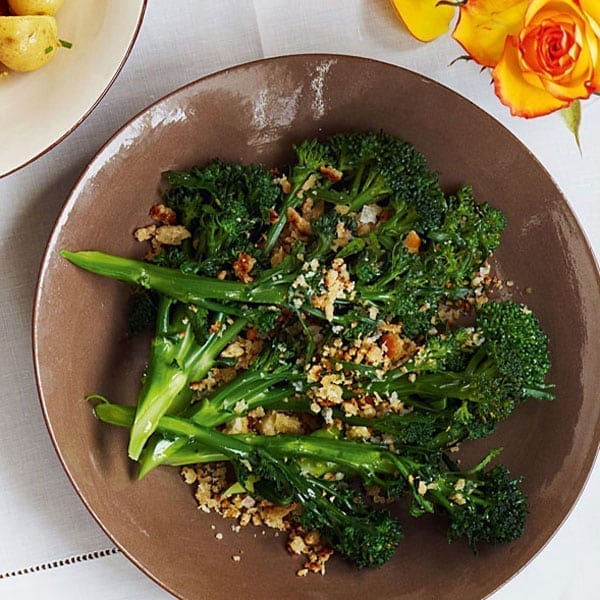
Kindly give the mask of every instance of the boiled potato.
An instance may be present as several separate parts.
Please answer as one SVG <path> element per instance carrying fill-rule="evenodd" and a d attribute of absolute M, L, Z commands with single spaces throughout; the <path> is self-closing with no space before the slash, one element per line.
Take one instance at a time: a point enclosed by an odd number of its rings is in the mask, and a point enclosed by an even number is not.
<path fill-rule="evenodd" d="M 0 62 L 10 69 L 23 72 L 37 69 L 48 63 L 53 56 L 59 44 L 56 20 L 51 16 L 1 16 L 0 21 Z"/>
<path fill-rule="evenodd" d="M 63 0 L 8 0 L 8 4 L 15 15 L 48 15 L 53 16 L 61 7 L 63 3 Z"/>

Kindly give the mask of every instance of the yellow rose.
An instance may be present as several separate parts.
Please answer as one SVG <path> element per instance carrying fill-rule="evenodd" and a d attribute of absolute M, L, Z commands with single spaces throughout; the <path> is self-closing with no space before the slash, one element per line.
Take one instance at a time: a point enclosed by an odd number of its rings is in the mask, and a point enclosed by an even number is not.
<path fill-rule="evenodd" d="M 496 93 L 502 102 L 510 108 L 512 114 L 524 117 L 540 116 L 568 106 L 575 100 L 587 98 L 600 87 L 600 2 L 596 0 L 469 0 L 462 6 L 459 21 L 453 35 L 472 57 L 480 64 L 491 67 Z"/>

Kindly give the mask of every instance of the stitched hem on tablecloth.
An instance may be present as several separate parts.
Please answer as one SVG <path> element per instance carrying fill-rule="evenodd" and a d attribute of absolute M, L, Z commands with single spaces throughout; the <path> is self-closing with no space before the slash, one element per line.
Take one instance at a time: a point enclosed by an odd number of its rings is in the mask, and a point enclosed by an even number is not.
<path fill-rule="evenodd" d="M 105 557 L 119 553 L 117 548 L 113 547 L 69 557 L 37 565 L 3 573 L 0 573 L 0 580 L 21 575 L 26 575 L 83 562 Z"/>

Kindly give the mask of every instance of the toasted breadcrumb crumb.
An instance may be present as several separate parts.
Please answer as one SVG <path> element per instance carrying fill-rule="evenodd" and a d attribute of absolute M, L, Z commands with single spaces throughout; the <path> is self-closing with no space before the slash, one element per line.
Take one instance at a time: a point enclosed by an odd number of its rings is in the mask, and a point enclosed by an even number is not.
<path fill-rule="evenodd" d="M 231 531 L 238 532 L 240 528 L 248 525 L 263 526 L 288 535 L 287 547 L 290 553 L 302 556 L 304 561 L 301 571 L 306 575 L 310 572 L 325 574 L 325 565 L 334 552 L 322 541 L 317 531 L 305 531 L 294 521 L 294 515 L 297 509 L 297 505 L 278 506 L 261 499 L 256 499 L 248 494 L 237 494 L 227 495 L 228 484 L 226 464 L 221 463 L 181 468 L 182 477 L 187 484 L 195 486 L 195 496 L 199 510 L 206 512 L 214 511 L 225 518 L 235 519 L 237 524 Z M 222 540 L 224 536 L 222 532 L 215 532 L 215 539 Z M 241 559 L 239 555 L 235 555 L 231 558 L 237 562 Z M 213 524 L 212 529 L 217 530 Z"/>

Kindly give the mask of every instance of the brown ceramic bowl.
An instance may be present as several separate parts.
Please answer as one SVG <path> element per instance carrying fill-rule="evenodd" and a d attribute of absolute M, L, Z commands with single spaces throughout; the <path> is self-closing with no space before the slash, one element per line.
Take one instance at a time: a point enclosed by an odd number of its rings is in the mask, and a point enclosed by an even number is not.
<path fill-rule="evenodd" d="M 389 64 L 342 56 L 305 55 L 270 59 L 233 68 L 188 85 L 148 108 L 123 128 L 98 154 L 76 185 L 58 221 L 42 265 L 35 305 L 33 337 L 38 387 L 50 434 L 73 485 L 99 524 L 131 560 L 168 591 L 182 598 L 215 600 L 235 597 L 309 599 L 375 598 L 379 600 L 409 598 L 477 599 L 488 595 L 524 566 L 544 545 L 571 509 L 589 472 L 600 440 L 600 345 L 600 298 L 598 274 L 589 248 L 576 221 L 553 181 L 530 153 L 504 128 L 469 102 L 428 79 Z M 176 469 L 159 469 L 139 483 L 126 456 L 126 432 L 96 422 L 83 397 L 98 392 L 120 403 L 130 403 L 136 394 L 145 359 L 145 344 L 124 339 L 127 286 L 82 272 L 58 256 L 59 249 L 96 249 L 138 257 L 142 251 L 131 235 L 134 228 L 146 222 L 149 207 L 158 197 L 162 170 L 187 168 L 217 156 L 227 161 L 259 161 L 269 166 L 286 164 L 292 143 L 308 137 L 342 131 L 382 129 L 405 138 L 422 150 L 448 190 L 469 182 L 478 196 L 505 211 L 509 225 L 495 263 L 501 276 L 514 281 L 514 298 L 525 301 L 536 311 L 551 340 L 556 401 L 525 403 L 491 439 L 467 450 L 479 455 L 488 446 L 505 446 L 502 459 L 515 474 L 522 474 L 531 509 L 523 538 L 506 547 L 485 548 L 475 557 L 464 543 L 447 544 L 442 521 L 435 517 L 405 518 L 405 539 L 395 558 L 381 570 L 354 570 L 340 558 L 330 561 L 326 577 L 295 577 L 299 563 L 285 552 L 283 538 L 249 528 L 233 534 L 229 522 L 197 510 L 191 489 L 181 481 Z M 244 553 L 240 562 L 231 560 L 242 549 Z"/>

